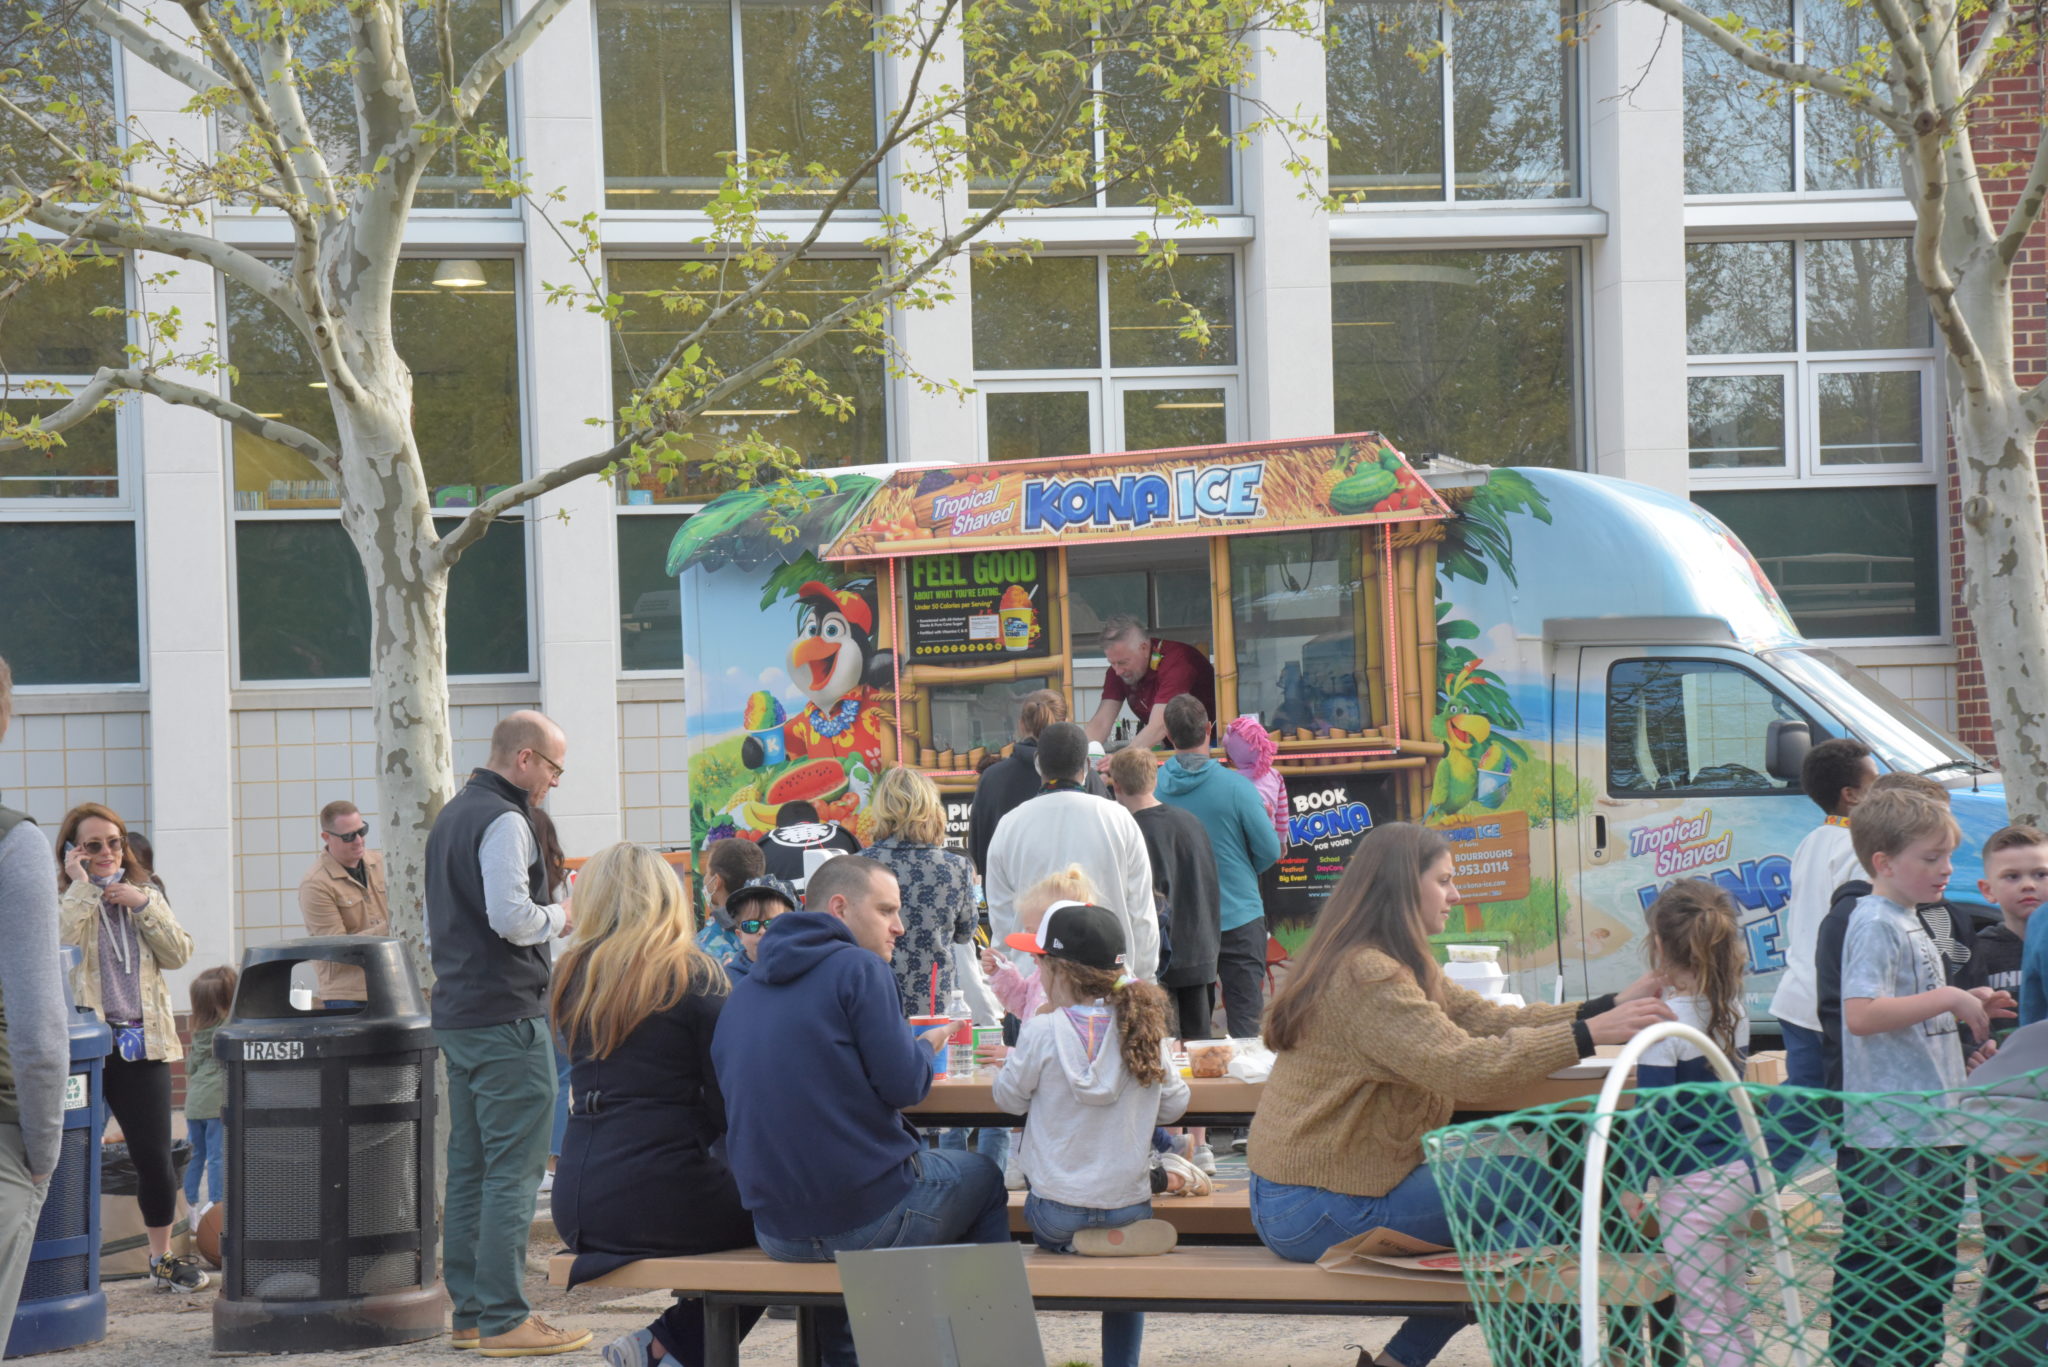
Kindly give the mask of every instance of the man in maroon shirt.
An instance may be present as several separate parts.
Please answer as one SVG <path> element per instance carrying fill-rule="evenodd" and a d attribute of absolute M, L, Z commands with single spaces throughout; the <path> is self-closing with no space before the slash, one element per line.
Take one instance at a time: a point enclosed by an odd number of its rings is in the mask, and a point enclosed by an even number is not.
<path fill-rule="evenodd" d="M 1120 614 L 1103 620 L 1103 650 L 1110 663 L 1098 708 L 1084 727 L 1091 740 L 1105 742 L 1123 704 L 1127 702 L 1141 727 L 1130 744 L 1151 749 L 1165 738 L 1164 704 L 1183 694 L 1193 694 L 1214 716 L 1214 670 L 1208 658 L 1196 648 L 1177 641 L 1151 638 L 1136 618 Z"/>

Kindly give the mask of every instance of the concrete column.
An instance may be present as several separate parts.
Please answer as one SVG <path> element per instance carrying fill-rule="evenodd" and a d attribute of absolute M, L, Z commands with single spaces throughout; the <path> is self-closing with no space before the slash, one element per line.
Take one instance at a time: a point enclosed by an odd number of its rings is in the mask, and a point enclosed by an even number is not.
<path fill-rule="evenodd" d="M 1688 484 L 1685 327 L 1682 48 L 1679 30 L 1645 4 L 1623 4 L 1604 11 L 1586 46 L 1590 201 L 1607 214 L 1609 233 L 1590 246 L 1591 306 L 1589 319 L 1590 465 L 1595 472 L 1643 481 L 1684 497 Z"/>
<path fill-rule="evenodd" d="M 1253 440 L 1328 434 L 1334 425 L 1329 230 L 1327 217 L 1318 205 L 1299 198 L 1305 182 L 1284 163 L 1297 152 L 1316 161 L 1313 185 L 1322 189 L 1327 148 L 1321 141 L 1303 140 L 1291 147 L 1278 135 L 1266 135 L 1238 154 L 1243 184 L 1237 199 L 1256 213 L 1256 234 L 1245 252 L 1242 340 L 1245 358 L 1246 436 Z M 1326 109 L 1325 51 L 1315 38 L 1290 34 L 1263 35 L 1255 52 L 1250 94 L 1303 121 L 1320 121 Z"/>
<path fill-rule="evenodd" d="M 223 423 L 197 410 L 142 398 L 132 421 L 138 444 L 131 466 L 141 483 L 143 606 L 152 715 L 147 740 L 157 867 L 196 946 L 187 968 L 173 975 L 173 999 L 182 1002 L 184 984 L 200 969 L 238 960 L 234 915 L 230 689 L 231 685 L 228 481 L 229 438 Z M 205 148 L 212 133 L 206 118 L 181 112 L 192 93 L 124 50 L 122 73 L 126 110 L 161 144 Z M 204 337 L 217 312 L 213 272 L 169 257 L 143 253 L 133 260 L 139 309 L 155 312 L 180 309 L 187 339 Z M 159 6 L 154 19 L 177 36 L 188 23 L 182 13 Z M 213 390 L 218 380 L 175 372 L 171 379 Z"/>
<path fill-rule="evenodd" d="M 892 325 L 910 363 L 929 380 L 970 386 L 973 378 L 973 342 L 968 261 L 964 256 L 926 279 L 925 288 L 939 294 L 950 288 L 955 298 L 930 309 L 897 308 Z M 895 461 L 963 461 L 977 458 L 980 446 L 975 399 L 927 393 L 914 380 L 891 378 L 888 392 Z M 911 192 L 897 178 L 912 161 L 909 153 L 899 151 L 884 166 L 882 194 L 886 211 L 904 215 L 921 227 L 943 229 L 963 224 L 969 212 L 964 181 L 941 196 Z M 910 90 L 914 61 L 884 54 L 880 78 L 885 119 L 914 96 Z M 941 38 L 938 58 L 923 74 L 924 89 L 957 82 L 965 59 L 955 28 Z M 903 0 L 888 0 L 885 9 L 894 18 L 909 8 Z"/>
<path fill-rule="evenodd" d="M 547 804 L 568 852 L 586 855 L 622 838 L 618 700 L 618 605 L 614 495 L 611 485 L 586 477 L 530 504 L 541 706 L 567 732 L 568 773 Z M 522 283 L 526 323 L 525 390 L 529 400 L 530 464 L 544 469 L 601 448 L 607 429 L 590 427 L 586 419 L 610 414 L 609 333 L 601 318 L 545 301 L 542 282 L 575 279 L 578 270 L 559 241 L 529 206 Z M 576 0 L 554 21 L 515 71 L 522 146 L 532 184 L 546 190 L 565 186 L 567 199 L 549 210 L 561 222 L 602 208 L 596 67 L 588 0 Z"/>

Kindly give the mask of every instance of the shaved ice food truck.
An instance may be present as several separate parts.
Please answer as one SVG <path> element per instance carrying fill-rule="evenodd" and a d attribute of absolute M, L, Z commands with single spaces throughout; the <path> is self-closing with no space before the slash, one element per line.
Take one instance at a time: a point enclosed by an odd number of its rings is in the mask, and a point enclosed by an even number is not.
<path fill-rule="evenodd" d="M 1445 940 L 1498 944 L 1511 989 L 1533 999 L 1611 991 L 1642 971 L 1644 908 L 1676 877 L 1712 878 L 1741 908 L 1751 958 L 1751 1013 L 1763 1016 L 1782 959 L 1791 852 L 1822 816 L 1799 789 L 1799 763 L 1812 743 L 1849 734 L 1870 744 L 1881 768 L 1931 773 L 1949 786 L 1965 836 L 1950 894 L 1974 900 L 1978 843 L 2004 820 L 2003 789 L 1980 760 L 1839 656 L 1803 641 L 1756 561 L 1713 516 L 1647 486 L 1547 469 L 1414 469 L 1377 433 L 1304 440 L 986 464 L 877 466 L 807 475 L 793 491 L 746 490 L 718 498 L 677 533 L 666 566 L 680 586 L 693 847 L 729 835 L 761 839 L 783 803 L 800 798 L 868 838 L 865 798 L 886 766 L 912 763 L 936 781 L 961 832 L 978 767 L 1011 747 L 1019 698 L 1039 688 L 1061 691 L 1078 722 L 1104 706 L 1103 620 L 1126 613 L 1211 659 L 1219 723 L 1252 714 L 1274 739 L 1291 815 L 1273 920 L 1282 943 L 1299 944 L 1366 831 L 1388 820 L 1426 821 L 1452 841 L 1464 904 Z M 1111 749 L 1137 727 L 1121 708 Z"/>

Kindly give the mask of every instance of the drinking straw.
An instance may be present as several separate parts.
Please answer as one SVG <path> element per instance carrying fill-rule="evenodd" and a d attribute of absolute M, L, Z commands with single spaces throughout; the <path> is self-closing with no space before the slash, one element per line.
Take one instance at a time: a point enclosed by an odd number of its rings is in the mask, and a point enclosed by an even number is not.
<path fill-rule="evenodd" d="M 937 985 L 939 973 L 939 965 L 934 961 L 931 972 L 930 999 L 930 1015 L 937 1016 Z"/>

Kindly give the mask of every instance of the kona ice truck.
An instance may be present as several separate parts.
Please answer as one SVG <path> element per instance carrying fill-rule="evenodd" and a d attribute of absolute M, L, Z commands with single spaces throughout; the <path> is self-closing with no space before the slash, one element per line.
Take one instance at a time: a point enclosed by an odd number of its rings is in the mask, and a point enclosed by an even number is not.
<path fill-rule="evenodd" d="M 1802 640 L 1761 568 L 1729 531 L 1699 507 L 1639 484 L 1549 469 L 1412 468 L 1384 438 L 1364 433 L 1294 441 L 961 465 L 905 464 L 816 473 L 780 490 L 741 490 L 716 500 L 678 532 L 666 565 L 680 585 L 693 846 L 728 835 L 760 839 L 794 798 L 867 834 L 866 795 L 887 765 L 916 764 L 946 793 L 959 837 L 978 767 L 1011 745 L 1019 697 L 1039 687 L 1063 691 L 1077 720 L 1095 715 L 1103 692 L 1102 620 L 1127 612 L 1213 661 L 1218 716 L 1256 715 L 1274 741 L 1291 825 L 1269 908 L 1281 943 L 1296 946 L 1372 825 L 1405 819 L 1437 825 L 1453 843 L 1464 905 L 1445 940 L 1499 944 L 1512 988 L 1532 1000 L 1612 991 L 1642 971 L 1644 909 L 1673 878 L 1705 877 L 1725 886 L 1741 908 L 1751 961 L 1750 1008 L 1761 1018 L 1782 963 L 1791 852 L 1823 815 L 1799 790 L 1800 761 L 1814 742 L 1847 734 L 1869 743 L 1881 768 L 1930 773 L 1950 787 L 1964 835 L 1951 891 L 1973 900 L 1981 839 L 2005 820 L 2002 789 L 1980 760 L 1847 662 Z M 1135 729 L 1125 709 L 1110 744 Z"/>

